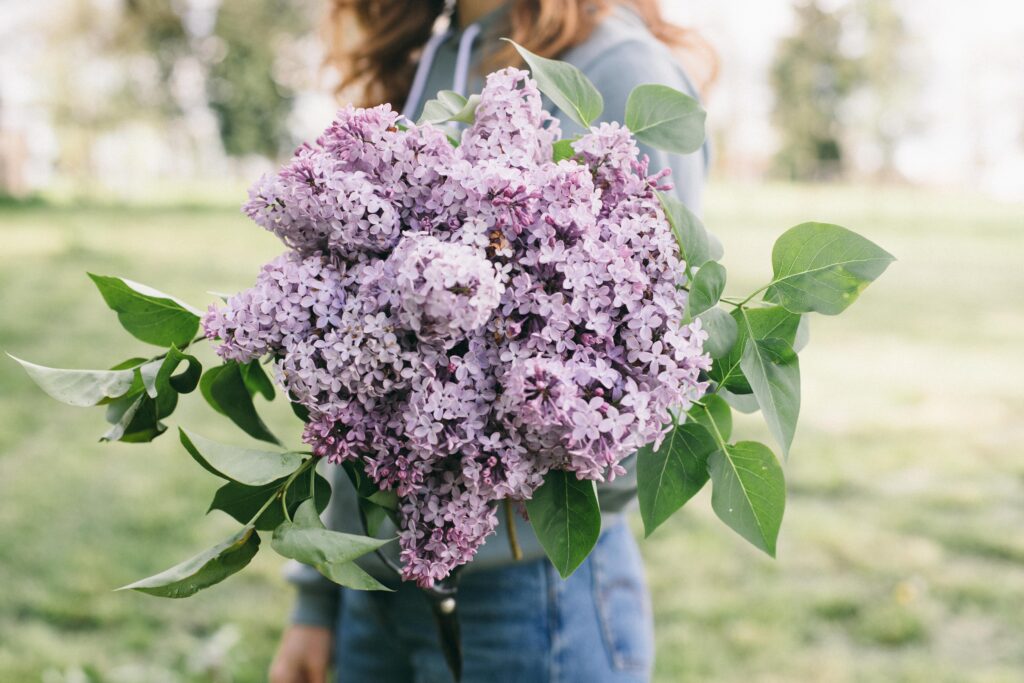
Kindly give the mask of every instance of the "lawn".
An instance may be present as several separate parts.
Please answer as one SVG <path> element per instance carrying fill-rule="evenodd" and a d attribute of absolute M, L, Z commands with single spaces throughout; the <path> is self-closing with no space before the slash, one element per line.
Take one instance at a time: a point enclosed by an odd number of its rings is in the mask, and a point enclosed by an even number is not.
<path fill-rule="evenodd" d="M 733 293 L 740 294 L 768 275 L 771 242 L 785 228 L 804 219 L 836 221 L 877 240 L 900 259 L 844 317 L 814 320 L 811 346 L 801 355 L 805 389 L 802 423 L 786 467 L 790 496 L 776 561 L 762 556 L 717 521 L 704 493 L 644 543 L 658 626 L 658 682 L 1020 681 L 1024 679 L 1024 405 L 1022 341 L 1024 334 L 1024 209 L 967 196 L 905 189 L 718 186 L 709 195 L 707 223 L 725 241 Z M 3 358 L 0 369 L 0 682 L 127 683 L 261 681 L 291 599 L 275 554 L 262 552 L 250 570 L 188 601 L 167 601 L 111 589 L 175 563 L 228 534 L 235 525 L 218 513 L 200 516 L 217 485 L 168 435 L 150 446 L 98 444 L 102 415 L 53 403 L 34 388 L 14 363 Z M 208 291 L 234 291 L 249 284 L 258 265 L 280 250 L 273 238 L 248 223 L 228 204 L 152 207 L 9 205 L 0 207 L 0 349 L 52 366 L 104 367 L 147 350 L 120 331 L 84 271 L 129 276 L 202 306 L 213 299 Z M 192 396 L 171 420 L 215 436 L 234 437 Z M 296 441 L 297 435 L 281 404 L 267 409 L 268 420 Z M 764 437 L 750 420 L 740 428 Z"/>

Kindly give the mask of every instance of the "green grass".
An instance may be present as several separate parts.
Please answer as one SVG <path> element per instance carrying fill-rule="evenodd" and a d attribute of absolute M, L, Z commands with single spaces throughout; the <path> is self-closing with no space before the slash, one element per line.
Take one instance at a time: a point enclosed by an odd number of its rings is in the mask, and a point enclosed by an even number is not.
<path fill-rule="evenodd" d="M 706 222 L 726 243 L 733 294 L 741 294 L 768 275 L 771 242 L 785 228 L 806 218 L 841 223 L 876 240 L 900 259 L 846 315 L 814 321 L 811 346 L 802 354 L 805 408 L 786 473 L 791 493 L 775 562 L 759 554 L 713 518 L 705 492 L 643 544 L 656 608 L 659 681 L 771 682 L 790 681 L 1018 681 L 1024 671 L 1024 405 L 1021 341 L 1024 336 L 1024 210 L 971 197 L 908 190 L 725 186 L 712 189 Z M 261 681 L 291 599 L 274 553 L 263 553 L 245 573 L 188 601 L 168 601 L 110 590 L 174 563 L 228 534 L 233 526 L 220 515 L 200 516 L 217 485 L 169 436 L 149 446 L 97 444 L 103 425 L 98 412 L 60 406 L 38 392 L 13 362 L 1 360 L 0 377 L 0 681 L 73 681 L 79 668 L 92 682 Z M 147 350 L 121 332 L 83 272 L 125 275 L 202 305 L 213 298 L 205 291 L 234 291 L 250 283 L 258 265 L 280 250 L 273 239 L 245 221 L 234 208 L 205 203 L 180 207 L 0 205 L 0 348 L 44 364 L 99 368 Z M 232 434 L 194 400 L 186 400 L 174 420 L 215 436 Z M 294 438 L 294 429 L 279 404 L 267 418 Z M 766 438 L 753 420 L 742 420 L 739 431 Z"/>

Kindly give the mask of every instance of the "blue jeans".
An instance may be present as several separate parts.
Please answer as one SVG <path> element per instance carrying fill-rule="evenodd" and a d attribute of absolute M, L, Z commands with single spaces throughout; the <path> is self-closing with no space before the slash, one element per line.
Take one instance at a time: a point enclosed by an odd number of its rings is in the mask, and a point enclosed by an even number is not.
<path fill-rule="evenodd" d="M 461 578 L 458 598 L 463 656 L 463 683 L 641 683 L 649 680 L 653 657 L 653 628 L 650 605 L 638 549 L 627 525 L 620 518 L 604 530 L 595 549 L 573 575 L 563 581 L 546 559 L 519 563 L 496 569 L 468 572 Z M 343 591 L 336 660 L 339 683 L 451 683 L 452 679 L 442 654 L 433 617 L 425 597 L 413 585 L 405 584 L 395 593 Z"/>

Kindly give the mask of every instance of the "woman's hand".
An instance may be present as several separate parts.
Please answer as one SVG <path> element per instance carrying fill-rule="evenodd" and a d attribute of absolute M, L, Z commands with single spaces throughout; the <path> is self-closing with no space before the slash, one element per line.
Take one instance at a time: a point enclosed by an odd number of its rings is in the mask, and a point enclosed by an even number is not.
<path fill-rule="evenodd" d="M 269 670 L 269 683 L 327 683 L 327 672 L 331 658 L 334 634 L 329 628 L 301 625 L 291 625 L 284 632 L 277 652 Z"/>

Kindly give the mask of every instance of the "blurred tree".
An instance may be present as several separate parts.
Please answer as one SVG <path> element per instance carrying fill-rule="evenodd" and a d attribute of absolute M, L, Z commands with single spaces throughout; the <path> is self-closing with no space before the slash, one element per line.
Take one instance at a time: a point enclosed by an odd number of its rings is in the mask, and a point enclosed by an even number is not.
<path fill-rule="evenodd" d="M 290 0 L 222 0 L 214 29 L 217 51 L 209 72 L 209 103 L 217 117 L 225 150 L 232 155 L 261 154 L 272 157 L 277 155 L 289 141 L 287 122 L 293 103 L 293 92 L 281 75 L 279 65 L 280 57 L 297 38 L 311 31 L 313 14 L 309 3 Z"/>
<path fill-rule="evenodd" d="M 911 104 L 919 83 L 907 58 L 908 34 L 905 21 L 892 0 L 860 0 L 852 7 L 864 37 L 863 53 L 859 60 L 862 79 L 861 89 L 867 101 L 864 114 L 866 133 L 878 154 L 877 172 L 885 179 L 895 176 L 895 155 L 899 141 L 915 127 Z"/>
<path fill-rule="evenodd" d="M 842 126 L 843 105 L 860 79 L 857 61 L 842 51 L 843 21 L 839 11 L 825 11 L 816 0 L 804 0 L 796 5 L 797 27 L 795 34 L 782 41 L 776 53 L 771 73 L 771 81 L 776 99 L 772 118 L 781 136 L 781 145 L 776 157 L 776 167 L 780 174 L 793 180 L 817 180 L 838 177 L 843 171 Z"/>
<path fill-rule="evenodd" d="M 123 0 L 122 12 L 110 44 L 112 53 L 134 61 L 147 63 L 148 69 L 129 68 L 124 97 L 138 107 L 144 107 L 157 114 L 169 117 L 181 115 L 182 107 L 169 84 L 180 61 L 189 57 L 192 52 L 191 38 L 185 26 L 181 9 L 182 3 L 171 0 Z M 156 79 L 145 77 L 155 72 Z"/>
<path fill-rule="evenodd" d="M 311 30 L 316 9 L 313 0 L 121 0 L 113 3 L 94 0 L 63 0 L 63 12 L 46 24 L 53 64 L 45 71 L 54 82 L 52 106 L 62 142 L 62 166 L 76 176 L 86 179 L 90 174 L 90 147 L 102 134 L 133 122 L 147 122 L 175 132 L 175 139 L 186 143 L 176 148 L 180 155 L 219 154 L 217 132 L 225 152 L 232 155 L 262 154 L 274 157 L 291 143 L 286 124 L 294 103 L 288 77 L 289 51 Z M 309 69 L 296 57 L 294 70 Z"/>

